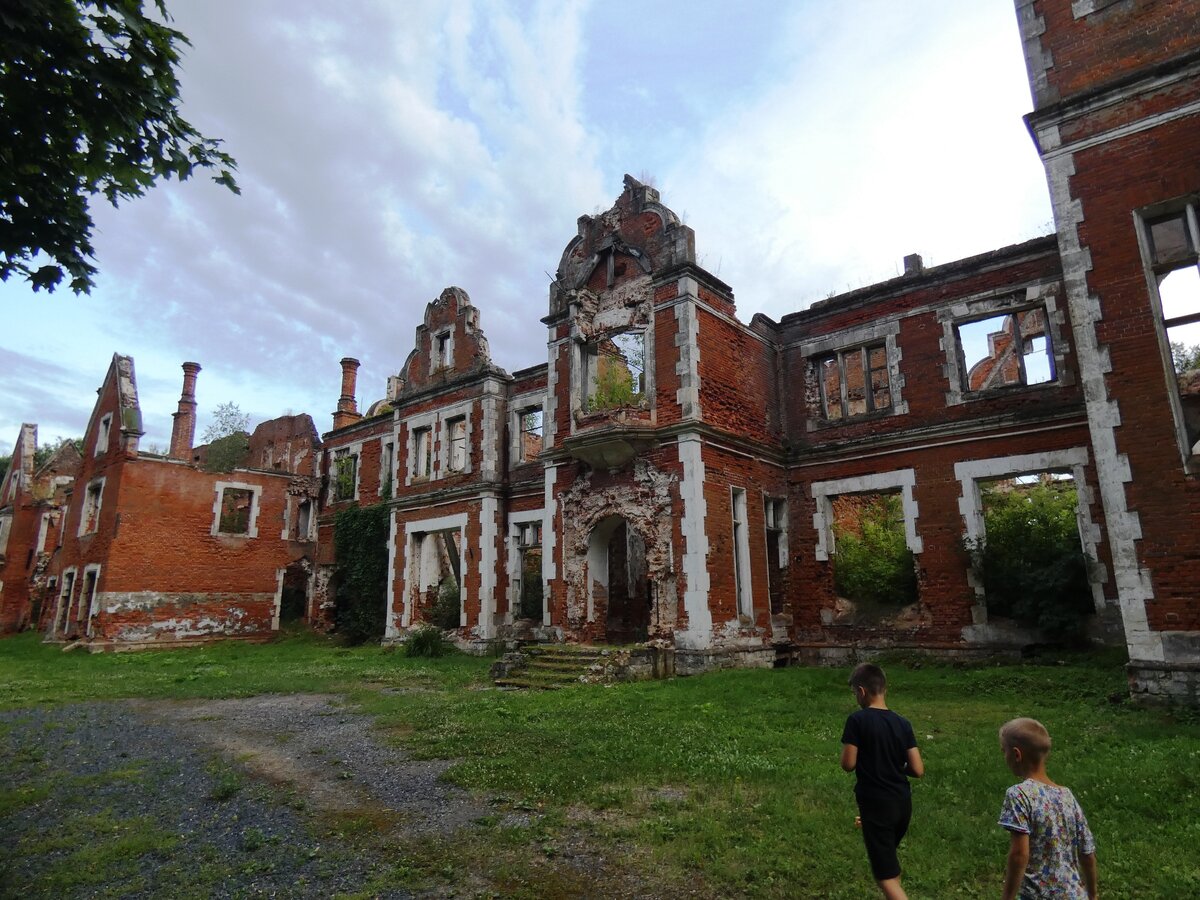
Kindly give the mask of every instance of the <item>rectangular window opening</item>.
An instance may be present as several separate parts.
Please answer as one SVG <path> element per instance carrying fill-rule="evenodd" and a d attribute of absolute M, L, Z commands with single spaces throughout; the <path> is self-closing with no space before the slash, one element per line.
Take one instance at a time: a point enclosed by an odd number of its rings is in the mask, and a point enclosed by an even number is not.
<path fill-rule="evenodd" d="M 543 446 L 543 410 L 541 406 L 525 408 L 518 413 L 519 429 L 518 461 L 525 462 L 536 460 L 540 456 Z"/>
<path fill-rule="evenodd" d="M 786 547 L 786 533 L 787 513 L 785 500 L 767 497 L 764 501 L 764 510 L 766 530 L 766 542 L 768 573 L 768 588 L 771 614 L 775 615 L 783 612 L 784 589 L 783 578 L 785 572 L 787 552 Z"/>
<path fill-rule="evenodd" d="M 223 534 L 238 535 L 248 534 L 250 529 L 251 514 L 254 500 L 254 490 L 225 487 L 222 492 L 218 531 Z"/>
<path fill-rule="evenodd" d="M 850 417 L 888 410 L 892 405 L 890 377 L 886 345 L 882 343 L 847 348 L 820 358 L 815 361 L 820 391 L 822 416 L 829 421 L 835 421 Z"/>
<path fill-rule="evenodd" d="M 414 431 L 413 436 L 414 457 L 412 473 L 415 478 L 426 479 L 430 477 L 431 471 L 432 434 L 430 428 L 421 428 Z"/>
<path fill-rule="evenodd" d="M 102 498 L 103 482 L 99 481 L 89 484 L 86 490 L 79 534 L 89 534 L 98 531 L 99 519 Z"/>
<path fill-rule="evenodd" d="M 358 457 L 347 449 L 335 450 L 334 459 L 334 502 L 353 500 L 356 494 Z"/>
<path fill-rule="evenodd" d="M 630 331 L 604 337 L 588 345 L 584 350 L 585 382 L 587 386 L 587 409 L 591 411 L 639 406 L 645 398 L 645 368 L 646 360 L 645 331 Z"/>
<path fill-rule="evenodd" d="M 731 488 L 733 554 L 735 589 L 738 616 L 753 617 L 753 608 L 751 586 L 749 576 L 749 550 L 746 503 L 746 490 L 739 488 Z"/>
<path fill-rule="evenodd" d="M 466 419 L 462 416 L 447 420 L 446 429 L 449 444 L 448 453 L 448 465 L 449 471 L 458 473 L 465 471 L 467 462 L 467 438 Z"/>
<path fill-rule="evenodd" d="M 1026 386 L 1057 381 L 1057 376 L 1044 306 L 1011 312 L 954 325 L 965 391 L 984 391 L 1013 386 Z"/>
<path fill-rule="evenodd" d="M 878 491 L 836 495 L 830 498 L 831 515 L 833 578 L 836 596 L 835 621 L 841 623 L 874 623 L 918 601 L 918 586 L 914 555 L 908 547 L 902 495 L 896 491 Z"/>

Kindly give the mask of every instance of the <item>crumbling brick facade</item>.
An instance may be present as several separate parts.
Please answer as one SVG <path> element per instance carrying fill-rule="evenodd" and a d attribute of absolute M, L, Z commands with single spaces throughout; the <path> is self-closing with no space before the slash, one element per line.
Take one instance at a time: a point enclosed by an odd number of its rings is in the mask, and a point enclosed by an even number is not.
<path fill-rule="evenodd" d="M 1187 332 L 1188 317 L 1200 313 L 1200 290 L 1169 294 L 1166 281 L 1195 275 L 1200 239 L 1196 216 L 1200 190 L 1200 10 L 1189 0 L 1073 0 L 1018 0 L 1017 4 L 1035 108 L 1026 119 L 1047 171 L 1101 498 L 1106 515 L 1115 584 L 1130 654 L 1130 679 L 1135 693 L 1149 699 L 1200 702 L 1200 487 L 1200 459 L 1194 396 L 1178 387 L 1191 373 L 1175 373 L 1171 342 L 1197 343 Z"/>
<path fill-rule="evenodd" d="M 188 363 L 169 457 L 140 452 L 142 422 L 132 358 L 115 355 L 84 435 L 83 453 L 58 534 L 51 568 L 58 592 L 43 607 L 41 625 L 50 640 L 82 640 L 97 649 L 188 643 L 227 637 L 262 639 L 278 629 L 285 576 L 293 566 L 311 573 L 317 481 L 311 476 L 318 443 L 309 416 L 285 417 L 257 429 L 251 443 L 252 462 L 268 461 L 269 467 L 240 466 L 226 472 L 207 472 L 191 464 L 194 427 L 194 384 L 199 365 Z M 309 524 L 304 524 L 302 509 L 309 506 Z"/>

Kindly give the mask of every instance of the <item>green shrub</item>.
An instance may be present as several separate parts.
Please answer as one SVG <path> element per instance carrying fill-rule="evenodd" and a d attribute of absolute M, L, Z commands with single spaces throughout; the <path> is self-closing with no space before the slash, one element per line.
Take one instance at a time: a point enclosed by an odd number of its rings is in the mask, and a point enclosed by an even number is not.
<path fill-rule="evenodd" d="M 1095 610 L 1089 580 L 1090 559 L 1082 551 L 1076 518 L 1077 498 L 1073 483 L 1050 483 L 1011 491 L 983 490 L 985 537 L 966 545 L 974 566 L 982 576 L 988 611 L 1012 619 L 1026 626 L 1039 628 L 1052 640 L 1079 639 L 1088 615 Z"/>
<path fill-rule="evenodd" d="M 835 526 L 834 583 L 838 594 L 856 603 L 880 606 L 906 606 L 918 600 L 917 581 L 913 553 L 907 548 L 900 498 L 892 493 L 871 498 L 862 508 L 857 530 Z"/>
<path fill-rule="evenodd" d="M 446 629 L 456 629 L 460 627 L 461 615 L 461 590 L 453 576 L 448 574 L 443 579 L 439 585 L 437 599 L 431 612 L 430 621 L 439 628 Z"/>
<path fill-rule="evenodd" d="M 384 503 L 368 507 L 351 507 L 336 513 L 334 538 L 336 619 L 338 633 L 351 644 L 382 639 L 385 624 L 388 564 L 389 510 Z"/>
<path fill-rule="evenodd" d="M 414 657 L 434 658 L 443 656 L 452 651 L 453 647 L 445 638 L 441 630 L 431 626 L 424 626 L 412 632 L 405 644 L 405 656 Z"/>

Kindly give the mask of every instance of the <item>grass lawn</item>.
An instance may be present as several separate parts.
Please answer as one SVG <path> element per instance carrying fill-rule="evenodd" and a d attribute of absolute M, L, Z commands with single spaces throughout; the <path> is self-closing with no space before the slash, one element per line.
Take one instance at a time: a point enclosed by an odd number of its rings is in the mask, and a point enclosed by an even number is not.
<path fill-rule="evenodd" d="M 417 661 L 375 647 L 345 648 L 302 634 L 270 644 L 124 654 L 64 653 L 25 635 L 0 641 L 0 705 L 6 708 L 116 697 L 230 697 L 266 692 L 331 691 L 343 693 L 374 717 L 384 734 L 419 756 L 458 758 L 447 777 L 516 808 L 542 811 L 541 852 L 553 856 L 556 837 L 569 826 L 594 844 L 635 859 L 665 894 L 697 887 L 712 894 L 842 898 L 872 897 L 873 888 L 854 818 L 852 779 L 836 765 L 842 722 L 854 708 L 843 670 L 797 669 L 723 672 L 696 678 L 530 694 L 477 689 L 485 685 L 489 661 L 458 656 Z M 1096 836 L 1102 893 L 1108 898 L 1200 897 L 1200 716 L 1130 708 L 1120 661 L 1111 655 L 1042 664 L 965 668 L 885 660 L 892 686 L 888 703 L 913 722 L 929 774 L 914 786 L 914 819 L 900 856 L 910 897 L 997 897 L 1008 840 L 995 823 L 1004 791 L 1012 781 L 997 748 L 996 728 L 1011 716 L 1031 715 L 1045 722 L 1055 742 L 1049 774 L 1076 792 Z M 505 836 L 494 830 L 477 841 L 503 857 Z M 527 883 L 502 894 L 551 895 L 555 890 Z M 448 846 L 440 851 L 446 860 L 477 849 Z M 419 866 L 421 861 L 405 857 L 396 866 Z M 527 841 L 510 854 L 528 854 Z"/>

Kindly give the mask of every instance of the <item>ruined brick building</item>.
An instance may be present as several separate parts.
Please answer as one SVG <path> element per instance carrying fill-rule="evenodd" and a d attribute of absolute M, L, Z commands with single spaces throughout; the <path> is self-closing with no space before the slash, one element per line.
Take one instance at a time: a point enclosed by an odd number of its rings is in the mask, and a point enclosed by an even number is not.
<path fill-rule="evenodd" d="M 931 269 L 909 256 L 902 276 L 820 302 L 781 319 L 738 320 L 732 289 L 697 264 L 694 234 L 651 188 L 629 177 L 611 210 L 581 219 L 559 262 L 547 299 L 545 360 L 510 374 L 491 362 L 480 311 L 460 288 L 448 288 L 427 306 L 410 351 L 381 400 L 358 412 L 357 360 L 345 358 L 332 431 L 308 440 L 320 470 L 252 459 L 236 479 L 218 480 L 197 468 L 189 437 L 165 459 L 142 459 L 117 357 L 93 419 L 66 515 L 52 634 L 74 631 L 113 637 L 191 633 L 180 610 L 195 604 L 217 634 L 271 630 L 289 577 L 315 625 L 332 621 L 333 529 L 338 509 L 386 502 L 390 519 L 386 638 L 397 641 L 425 621 L 453 630 L 460 645 L 479 647 L 496 639 L 648 644 L 682 672 L 781 661 L 839 661 L 864 649 L 908 646 L 958 655 L 1013 648 L 1038 637 L 995 617 L 964 545 L 983 533 L 982 490 L 1027 475 L 1074 480 L 1081 547 L 1091 559 L 1092 634 L 1129 647 L 1131 688 L 1140 695 L 1200 702 L 1200 487 L 1200 373 L 1175 371 L 1170 348 L 1200 316 L 1200 14 L 1190 0 L 1015 0 L 1035 104 L 1026 121 L 1046 165 L 1057 233 Z M 835 523 L 862 497 L 894 499 L 917 576 L 917 602 L 872 619 L 847 610 L 834 589 Z M 219 583 L 151 577 L 136 555 L 168 526 L 138 506 L 143 495 L 168 504 L 186 497 L 191 539 L 231 574 Z M 11 532 L 4 579 L 35 531 L 0 494 Z M 93 505 L 88 497 L 108 478 L 121 492 Z M 232 533 L 221 523 L 229 497 Z"/>
<path fill-rule="evenodd" d="M 194 448 L 196 363 L 184 363 L 183 390 L 174 421 L 170 451 L 165 455 L 141 451 L 142 419 L 132 358 L 114 355 L 83 437 L 83 458 L 68 441 L 34 473 L 35 428 L 25 425 L 5 485 L 5 505 L 0 509 L 2 629 L 11 632 L 36 621 L 50 640 L 84 640 L 94 648 L 190 643 L 219 637 L 266 638 L 276 631 L 288 594 L 299 594 L 298 615 L 312 614 L 303 605 L 312 592 L 317 483 L 313 476 L 319 441 L 309 416 L 286 416 L 258 426 L 243 455 L 218 472 L 202 467 L 206 448 Z"/>

